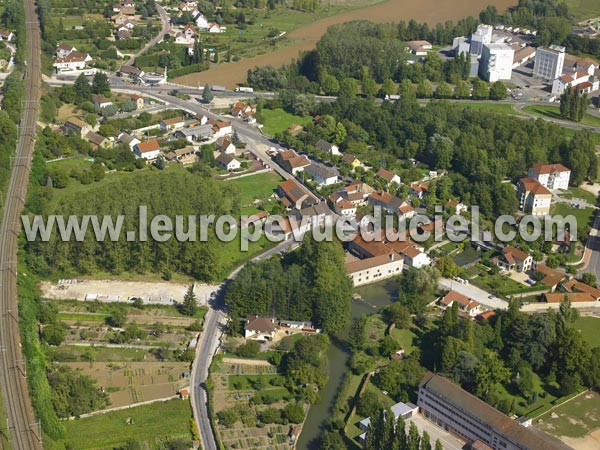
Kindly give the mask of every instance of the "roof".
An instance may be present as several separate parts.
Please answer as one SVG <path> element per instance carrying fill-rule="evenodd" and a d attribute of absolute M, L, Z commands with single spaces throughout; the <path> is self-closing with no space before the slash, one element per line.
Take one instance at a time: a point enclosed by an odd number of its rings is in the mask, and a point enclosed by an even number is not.
<path fill-rule="evenodd" d="M 588 293 L 582 292 L 575 293 L 547 293 L 543 295 L 547 303 L 559 303 L 563 301 L 566 296 L 572 303 L 587 302 L 596 302 L 597 298 L 592 295 Z"/>
<path fill-rule="evenodd" d="M 556 172 L 570 172 L 570 169 L 561 164 L 546 164 L 539 162 L 532 166 L 531 170 L 535 173 L 540 174 L 548 174 Z"/>
<path fill-rule="evenodd" d="M 82 129 L 88 127 L 90 127 L 91 126 L 82 120 L 76 117 L 70 117 L 66 122 L 66 124 L 74 125 L 75 126 Z"/>
<path fill-rule="evenodd" d="M 541 184 L 537 179 L 528 177 L 527 178 L 523 178 L 518 181 L 526 192 L 530 192 L 535 195 L 545 195 L 550 196 L 552 195 L 551 191 Z"/>
<path fill-rule="evenodd" d="M 512 258 L 520 261 L 524 261 L 527 257 L 531 256 L 529 254 L 512 246 L 507 246 L 502 249 L 503 256 L 507 259 Z"/>
<path fill-rule="evenodd" d="M 403 204 L 403 202 L 400 198 L 393 196 L 387 192 L 381 191 L 376 191 L 369 195 L 369 199 L 377 203 L 384 204 L 392 208 L 396 209 L 400 208 Z"/>
<path fill-rule="evenodd" d="M 297 156 L 287 160 L 286 161 L 292 169 L 294 168 L 305 167 L 309 165 L 310 165 L 310 161 L 306 158 L 301 156 Z"/>
<path fill-rule="evenodd" d="M 341 159 L 341 161 L 352 164 L 354 162 L 358 159 L 355 155 L 348 154 L 344 154 Z"/>
<path fill-rule="evenodd" d="M 442 300 L 441 304 L 445 306 L 450 306 L 454 302 L 458 303 L 463 309 L 468 311 L 475 308 L 479 306 L 480 304 L 472 299 L 456 291 L 451 290 Z"/>
<path fill-rule="evenodd" d="M 92 102 L 97 103 L 112 103 L 112 100 L 108 98 L 103 95 L 98 95 L 93 95 L 91 98 Z"/>
<path fill-rule="evenodd" d="M 216 161 L 226 166 L 230 163 L 235 160 L 235 156 L 230 154 L 222 153 L 216 157 Z"/>
<path fill-rule="evenodd" d="M 134 66 L 128 65 L 122 65 L 119 71 L 123 73 L 126 73 L 135 75 L 139 75 L 142 71 L 138 68 Z"/>
<path fill-rule="evenodd" d="M 275 319 L 271 317 L 266 317 L 254 316 L 247 318 L 247 323 L 245 327 L 245 330 L 258 332 L 263 333 L 270 333 L 275 331 L 276 327 L 274 323 Z"/>
<path fill-rule="evenodd" d="M 338 174 L 336 170 L 330 167 L 321 164 L 315 163 L 311 163 L 307 170 L 314 176 L 323 179 L 333 178 L 337 178 Z"/>
<path fill-rule="evenodd" d="M 222 148 L 226 148 L 232 145 L 232 141 L 230 137 L 226 136 L 225 136 L 218 138 L 216 142 L 217 147 Z"/>
<path fill-rule="evenodd" d="M 173 125 L 185 122 L 185 119 L 182 117 L 176 117 L 174 118 L 166 119 L 162 120 L 162 123 L 166 125 Z"/>
<path fill-rule="evenodd" d="M 350 274 L 365 270 L 371 269 L 391 262 L 400 260 L 402 258 L 395 252 L 389 250 L 384 254 L 360 260 L 357 260 L 346 263 L 346 271 Z"/>
<path fill-rule="evenodd" d="M 563 286 L 568 292 L 577 292 L 588 293 L 596 298 L 600 298 L 600 290 L 582 282 L 575 279 L 572 279 L 562 284 Z"/>
<path fill-rule="evenodd" d="M 199 136 L 210 136 L 214 134 L 213 130 L 212 125 L 208 124 L 203 124 L 205 125 L 200 125 L 183 129 L 177 130 L 175 134 L 181 134 L 186 137 Z"/>
<path fill-rule="evenodd" d="M 378 177 L 386 179 L 390 183 L 397 175 L 392 172 L 387 170 L 383 168 L 382 168 L 380 169 L 379 169 L 375 176 Z"/>
<path fill-rule="evenodd" d="M 571 448 L 557 439 L 533 428 L 527 428 L 519 424 L 489 405 L 445 378 L 428 371 L 421 381 L 420 388 L 432 392 L 457 409 L 496 430 L 516 446 L 523 449 L 572 450 Z"/>
<path fill-rule="evenodd" d="M 325 152 L 329 152 L 334 146 L 333 144 L 321 139 L 315 143 L 315 147 Z"/>
<path fill-rule="evenodd" d="M 156 140 L 151 140 L 149 141 L 141 142 L 135 145 L 140 153 L 144 153 L 156 151 L 160 150 L 160 146 L 158 141 Z"/>
<path fill-rule="evenodd" d="M 84 62 L 88 57 L 89 55 L 87 54 L 75 51 L 70 52 L 66 57 L 62 58 L 58 58 L 55 62 L 55 64 L 58 63 Z"/>
<path fill-rule="evenodd" d="M 62 43 L 57 45 L 57 50 L 61 50 L 70 51 L 75 50 L 75 48 L 74 46 Z"/>
<path fill-rule="evenodd" d="M 536 47 L 527 46 L 515 51 L 513 62 L 514 64 L 530 57 L 535 53 L 536 53 Z"/>
<path fill-rule="evenodd" d="M 288 179 L 279 185 L 280 190 L 283 192 L 286 197 L 295 203 L 307 195 L 301 187 L 296 181 L 292 179 Z"/>
<path fill-rule="evenodd" d="M 555 286 L 566 276 L 560 272 L 553 269 L 544 264 L 537 264 L 535 271 L 545 276 L 541 280 L 543 285 L 550 286 Z"/>
<path fill-rule="evenodd" d="M 104 137 L 92 131 L 91 131 L 86 134 L 85 138 L 90 142 L 98 146 L 102 145 L 106 140 Z"/>

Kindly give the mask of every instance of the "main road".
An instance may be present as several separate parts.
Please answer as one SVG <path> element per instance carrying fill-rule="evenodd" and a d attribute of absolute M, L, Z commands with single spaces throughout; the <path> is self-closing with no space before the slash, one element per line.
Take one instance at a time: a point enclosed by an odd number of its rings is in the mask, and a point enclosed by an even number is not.
<path fill-rule="evenodd" d="M 24 0 L 27 37 L 27 64 L 26 68 L 24 110 L 19 130 L 19 135 L 15 155 L 12 159 L 13 167 L 0 226 L 0 386 L 3 396 L 13 448 L 17 450 L 42 450 L 41 437 L 30 399 L 25 366 L 21 348 L 18 318 L 17 285 L 17 264 L 18 236 L 20 229 L 20 216 L 26 194 L 34 146 L 41 89 L 41 58 L 40 31 L 34 0 Z"/>

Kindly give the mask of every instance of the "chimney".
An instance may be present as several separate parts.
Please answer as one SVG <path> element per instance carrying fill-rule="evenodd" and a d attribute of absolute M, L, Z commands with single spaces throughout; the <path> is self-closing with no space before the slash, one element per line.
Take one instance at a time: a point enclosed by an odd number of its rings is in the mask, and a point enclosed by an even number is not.
<path fill-rule="evenodd" d="M 393 261 L 395 260 L 395 253 L 393 252 L 392 251 L 389 255 L 390 260 Z"/>

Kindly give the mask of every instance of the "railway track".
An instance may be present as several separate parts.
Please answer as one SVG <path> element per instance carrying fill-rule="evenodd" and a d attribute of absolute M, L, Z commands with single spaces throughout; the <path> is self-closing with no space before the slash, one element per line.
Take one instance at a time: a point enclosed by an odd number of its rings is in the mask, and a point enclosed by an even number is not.
<path fill-rule="evenodd" d="M 17 300 L 17 260 L 18 236 L 20 229 L 20 216 L 26 195 L 34 146 L 41 89 L 41 48 L 40 29 L 34 0 L 24 0 L 27 38 L 27 63 L 25 81 L 25 99 L 23 103 L 23 115 L 19 129 L 19 135 L 14 157 L 12 159 L 13 167 L 0 227 L 0 386 L 4 399 L 8 420 L 8 428 L 14 450 L 42 450 L 41 433 L 32 406 L 26 376 L 26 367 L 21 349 Z"/>

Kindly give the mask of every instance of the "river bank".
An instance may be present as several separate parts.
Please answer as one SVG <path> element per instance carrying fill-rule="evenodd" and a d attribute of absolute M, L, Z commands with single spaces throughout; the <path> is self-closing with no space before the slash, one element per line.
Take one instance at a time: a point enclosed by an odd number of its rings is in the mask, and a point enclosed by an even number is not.
<path fill-rule="evenodd" d="M 293 59 L 297 58 L 300 52 L 312 50 L 327 28 L 335 24 L 358 20 L 369 20 L 380 23 L 406 21 L 412 19 L 432 25 L 450 20 L 456 21 L 471 15 L 476 16 L 491 2 L 487 0 L 423 0 L 419 2 L 413 2 L 409 0 L 389 0 L 384 2 L 319 20 L 290 32 L 288 36 L 291 45 L 268 53 L 236 62 L 215 64 L 208 70 L 183 76 L 173 80 L 177 83 L 196 87 L 205 83 L 224 85 L 229 88 L 233 88 L 238 84 L 245 83 L 248 69 L 258 66 L 268 65 L 279 66 L 290 63 Z M 517 4 L 517 0 L 498 0 L 493 3 L 500 12 Z"/>

